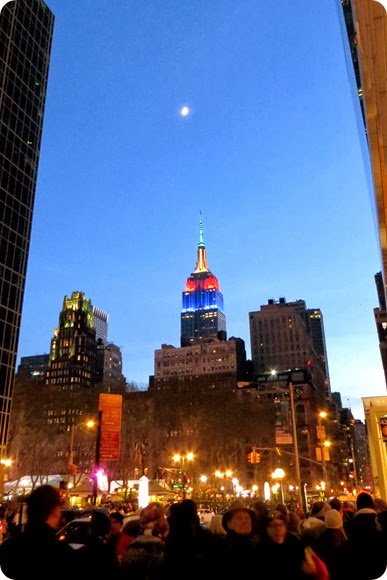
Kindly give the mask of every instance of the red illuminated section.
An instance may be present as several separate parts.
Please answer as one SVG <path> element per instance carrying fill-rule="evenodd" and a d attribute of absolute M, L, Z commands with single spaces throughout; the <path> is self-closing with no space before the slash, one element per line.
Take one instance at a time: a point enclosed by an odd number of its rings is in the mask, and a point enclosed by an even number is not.
<path fill-rule="evenodd" d="M 185 292 L 191 293 L 194 292 L 198 289 L 208 290 L 215 289 L 220 291 L 219 283 L 217 278 L 213 275 L 209 275 L 209 276 L 203 279 L 199 279 L 195 280 L 191 278 L 188 278 L 186 284 L 185 288 Z"/>
<path fill-rule="evenodd" d="M 196 285 L 195 281 L 189 278 L 187 281 L 185 288 L 185 292 L 193 292 L 195 291 L 197 286 Z"/>
<path fill-rule="evenodd" d="M 203 285 L 204 289 L 208 290 L 209 289 L 215 289 L 219 291 L 219 284 L 217 278 L 214 276 L 210 276 L 203 281 Z"/>

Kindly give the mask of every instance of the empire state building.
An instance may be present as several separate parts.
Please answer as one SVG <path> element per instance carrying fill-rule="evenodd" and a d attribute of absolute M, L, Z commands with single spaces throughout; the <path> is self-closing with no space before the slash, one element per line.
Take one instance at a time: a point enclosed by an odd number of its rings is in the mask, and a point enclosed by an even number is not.
<path fill-rule="evenodd" d="M 208 268 L 206 254 L 203 231 L 202 217 L 200 215 L 200 231 L 197 260 L 195 270 L 187 280 L 184 292 L 182 294 L 181 329 L 181 346 L 187 346 L 206 337 L 215 337 L 225 340 L 227 339 L 226 328 L 226 319 L 223 310 L 223 296 L 220 290 L 218 279 Z"/>

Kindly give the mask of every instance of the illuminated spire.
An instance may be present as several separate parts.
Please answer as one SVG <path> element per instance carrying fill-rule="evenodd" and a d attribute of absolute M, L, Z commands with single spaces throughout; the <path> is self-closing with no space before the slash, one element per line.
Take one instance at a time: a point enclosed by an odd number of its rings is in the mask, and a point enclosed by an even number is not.
<path fill-rule="evenodd" d="M 209 272 L 209 269 L 207 265 L 206 258 L 206 250 L 204 241 L 203 228 L 202 218 L 202 214 L 200 213 L 199 239 L 198 250 L 198 254 L 196 266 L 194 272 L 195 273 L 205 272 Z"/>

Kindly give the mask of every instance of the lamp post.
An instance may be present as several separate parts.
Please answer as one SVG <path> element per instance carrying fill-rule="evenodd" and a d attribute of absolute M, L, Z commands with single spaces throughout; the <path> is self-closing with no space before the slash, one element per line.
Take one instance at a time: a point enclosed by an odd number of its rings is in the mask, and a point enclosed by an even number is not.
<path fill-rule="evenodd" d="M 100 452 L 101 434 L 102 412 L 100 409 L 98 412 L 97 436 L 96 442 L 95 463 L 93 477 L 92 503 L 92 505 L 96 505 L 98 492 L 98 473 L 100 465 Z"/>
<path fill-rule="evenodd" d="M 300 507 L 302 507 L 304 503 L 302 493 L 300 465 L 300 460 L 298 446 L 297 428 L 295 410 L 294 391 L 293 376 L 298 372 L 300 372 L 300 369 L 287 369 L 286 371 L 278 372 L 275 370 L 271 370 L 269 374 L 267 374 L 265 379 L 266 383 L 270 378 L 278 377 L 281 380 L 286 381 L 288 388 L 274 386 L 270 386 L 273 392 L 280 392 L 289 394 L 291 411 L 292 433 L 293 444 L 295 464 L 295 475 L 297 491 L 297 497 Z M 244 382 L 242 381 L 237 383 L 238 388 L 252 387 L 259 388 L 258 382 Z M 297 376 L 294 380 L 297 380 Z"/>
<path fill-rule="evenodd" d="M 281 496 L 281 503 L 284 504 L 284 500 L 283 483 L 283 479 L 285 476 L 285 472 L 282 468 L 278 467 L 279 468 L 276 468 L 272 474 L 272 478 L 277 480 L 279 481 Z"/>
<path fill-rule="evenodd" d="M 174 463 L 179 463 L 181 462 L 183 467 L 182 490 L 182 495 L 183 499 L 186 499 L 186 490 L 185 485 L 186 481 L 186 474 L 184 468 L 186 459 L 189 463 L 193 461 L 195 456 L 193 452 L 189 452 L 185 455 L 182 455 L 178 453 L 177 453 L 173 455 L 173 459 Z"/>
<path fill-rule="evenodd" d="M 95 424 L 93 420 L 89 420 L 87 421 L 83 421 L 79 423 L 74 425 L 73 422 L 70 426 L 70 441 L 68 457 L 68 461 L 67 472 L 68 476 L 67 487 L 67 505 L 69 508 L 70 502 L 70 489 L 69 487 L 70 479 L 73 474 L 74 452 L 74 436 L 75 432 L 80 426 L 84 425 L 89 428 L 92 428 Z"/>
<path fill-rule="evenodd" d="M 331 443 L 325 439 L 326 435 L 325 428 L 322 424 L 322 419 L 326 419 L 328 415 L 326 411 L 319 411 L 318 415 L 317 436 L 321 450 L 321 458 L 323 477 L 323 481 L 325 484 L 325 488 L 328 488 L 328 478 L 326 462 L 325 453 L 325 448 L 330 447 Z"/>

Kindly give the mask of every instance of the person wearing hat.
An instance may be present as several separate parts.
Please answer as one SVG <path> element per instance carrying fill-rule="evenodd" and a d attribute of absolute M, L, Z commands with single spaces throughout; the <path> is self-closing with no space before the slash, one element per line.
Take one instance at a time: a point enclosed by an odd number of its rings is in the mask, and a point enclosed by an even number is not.
<path fill-rule="evenodd" d="M 346 554 L 348 541 L 343 528 L 343 519 L 341 513 L 337 510 L 333 508 L 325 512 L 325 522 L 326 528 L 318 537 L 314 548 L 317 554 L 325 563 L 329 572 L 331 580 L 339 580 L 344 577 L 346 569 Z"/>
<path fill-rule="evenodd" d="M 160 579 L 165 577 L 164 572 L 165 563 L 164 558 L 165 538 L 167 531 L 166 521 L 163 506 L 157 502 L 152 502 L 140 511 L 140 533 L 133 542 L 128 545 L 122 558 L 119 570 L 119 578 L 134 580 L 152 579 L 153 580 Z"/>
<path fill-rule="evenodd" d="M 376 523 L 376 512 L 372 496 L 367 492 L 363 491 L 358 494 L 356 501 L 356 511 L 354 516 L 347 527 L 348 539 L 348 560 L 350 563 L 350 573 L 359 580 L 368 580 L 380 577 L 384 572 L 386 568 L 385 546 L 384 546 L 381 534 L 377 528 Z"/>
<path fill-rule="evenodd" d="M 252 541 L 253 519 L 256 516 L 254 511 L 242 505 L 236 504 L 223 514 L 222 521 L 222 526 L 226 533 L 224 537 L 220 539 L 214 548 L 212 567 L 213 576 L 222 578 L 222 580 L 249 577 L 252 570 L 257 566 L 256 555 L 256 547 Z"/>
<path fill-rule="evenodd" d="M 310 516 L 300 522 L 300 536 L 302 541 L 305 546 L 315 547 L 316 541 L 319 536 L 326 528 L 324 518 L 327 511 L 331 509 L 328 503 L 321 501 L 315 501 L 312 506 L 309 515 Z"/>

